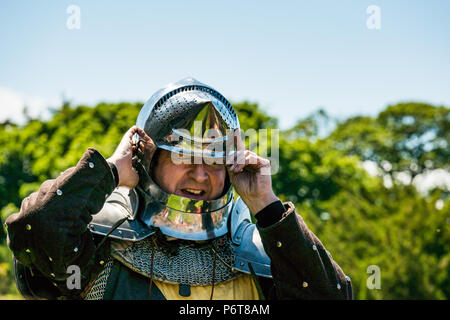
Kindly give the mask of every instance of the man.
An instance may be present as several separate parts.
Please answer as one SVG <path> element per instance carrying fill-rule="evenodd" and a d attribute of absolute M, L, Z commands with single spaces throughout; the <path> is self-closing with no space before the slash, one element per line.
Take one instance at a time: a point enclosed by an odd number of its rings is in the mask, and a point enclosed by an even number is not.
<path fill-rule="evenodd" d="M 282 203 L 272 191 L 269 161 L 245 149 L 239 133 L 239 121 L 231 104 L 216 90 L 193 79 L 185 79 L 157 91 L 143 107 L 134 126 L 125 135 L 113 155 L 106 160 L 97 150 L 89 148 L 76 166 L 65 171 L 58 178 L 44 182 L 39 190 L 23 200 L 20 212 L 7 218 L 8 244 L 14 255 L 17 285 L 23 296 L 31 298 L 111 299 L 352 299 L 351 281 L 333 260 L 320 241 L 307 227 L 290 202 Z M 233 188 L 239 196 L 236 201 L 233 196 Z M 258 222 L 254 225 L 251 216 Z"/>

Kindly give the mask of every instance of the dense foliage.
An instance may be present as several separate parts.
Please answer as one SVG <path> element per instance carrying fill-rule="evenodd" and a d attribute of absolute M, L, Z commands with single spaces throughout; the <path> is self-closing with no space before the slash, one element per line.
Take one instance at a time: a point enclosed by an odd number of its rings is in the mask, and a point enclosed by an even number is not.
<path fill-rule="evenodd" d="M 321 111 L 301 120 L 293 128 L 280 132 L 279 170 L 273 177 L 274 192 L 283 200 L 295 202 L 298 212 L 317 235 L 353 282 L 355 299 L 448 299 L 450 295 L 450 252 L 448 188 L 431 188 L 425 193 L 419 193 L 413 183 L 417 177 L 437 169 L 449 170 L 450 112 L 448 108 L 420 103 L 403 103 L 388 107 L 376 117 L 355 117 L 336 122 Z M 23 127 L 8 123 L 0 124 L 0 209 L 2 223 L 10 213 L 18 212 L 22 199 L 37 189 L 44 180 L 55 177 L 62 171 L 76 164 L 87 147 L 95 147 L 106 157 L 111 155 L 123 134 L 134 123 L 142 103 L 123 103 L 114 104 L 102 103 L 94 107 L 63 105 L 60 110 L 55 110 L 51 121 L 32 119 Z M 258 108 L 257 104 L 244 102 L 235 104 L 243 129 L 277 128 L 277 120 Z M 17 295 L 11 267 L 11 254 L 6 245 L 6 231 L 0 227 L 0 296 L 9 298 Z M 373 288 L 369 285 L 370 267 L 376 265 L 380 271 L 380 288 Z M 377 169 L 378 175 L 369 174 L 362 165 L 369 163 Z"/>

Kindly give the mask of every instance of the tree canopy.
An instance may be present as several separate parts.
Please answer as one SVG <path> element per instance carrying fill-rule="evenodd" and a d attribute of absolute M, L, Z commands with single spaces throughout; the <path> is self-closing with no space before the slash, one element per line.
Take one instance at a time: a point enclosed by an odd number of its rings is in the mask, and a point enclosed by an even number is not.
<path fill-rule="evenodd" d="M 322 110 L 297 122 L 292 128 L 279 132 L 279 170 L 273 177 L 273 186 L 276 194 L 284 201 L 292 201 L 309 227 L 321 240 L 344 271 L 352 280 L 356 299 L 448 299 L 450 295 L 450 238 L 449 234 L 450 214 L 447 189 L 434 188 L 425 193 L 418 192 L 412 183 L 398 179 L 398 174 L 409 175 L 411 181 L 419 175 L 438 169 L 449 171 L 450 112 L 447 107 L 412 102 L 390 105 L 375 117 L 357 116 L 341 121 L 333 120 Z M 73 106 L 67 103 L 53 113 L 51 120 L 30 119 L 24 127 L 8 122 L 0 124 L 0 210 L 2 223 L 9 214 L 19 211 L 22 199 L 39 188 L 42 182 L 75 165 L 88 147 L 94 147 L 106 157 L 111 155 L 126 130 L 134 124 L 142 103 L 101 103 L 95 106 Z M 257 103 L 243 102 L 234 104 L 243 129 L 277 128 L 278 120 L 259 108 Z M 11 265 L 11 254 L 6 245 L 6 231 L 0 228 L 0 295 L 16 294 Z M 380 271 L 380 288 L 372 288 L 368 283 L 370 279 L 370 266 L 377 266 Z M 373 162 L 379 171 L 378 175 L 369 174 L 363 166 L 365 161 Z M 386 185 L 386 177 L 390 178 L 391 184 Z"/>

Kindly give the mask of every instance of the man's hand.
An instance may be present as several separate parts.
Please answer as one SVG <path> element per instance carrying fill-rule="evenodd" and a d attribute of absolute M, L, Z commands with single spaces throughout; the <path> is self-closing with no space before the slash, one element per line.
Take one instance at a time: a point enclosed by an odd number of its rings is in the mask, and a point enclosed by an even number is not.
<path fill-rule="evenodd" d="M 147 168 L 156 149 L 156 147 L 151 138 L 140 128 L 134 126 L 126 132 L 114 153 L 107 161 L 114 164 L 117 168 L 119 177 L 119 181 L 118 186 L 126 186 L 130 188 L 136 187 L 139 181 L 139 177 L 132 165 L 133 150 L 132 149 L 132 139 L 136 132 L 140 137 L 140 143 L 139 148 L 143 155 Z"/>
<path fill-rule="evenodd" d="M 235 132 L 235 140 L 237 151 L 230 155 L 227 159 L 227 168 L 232 184 L 237 192 L 248 207 L 252 215 L 254 215 L 271 203 L 278 200 L 272 189 L 272 181 L 270 173 L 270 161 L 257 155 L 249 150 L 245 150 L 244 144 L 241 138 L 239 131 Z"/>

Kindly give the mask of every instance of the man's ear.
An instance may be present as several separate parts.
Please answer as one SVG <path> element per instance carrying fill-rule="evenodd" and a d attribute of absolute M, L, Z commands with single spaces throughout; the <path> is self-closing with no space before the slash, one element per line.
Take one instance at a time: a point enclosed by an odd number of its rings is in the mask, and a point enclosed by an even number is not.
<path fill-rule="evenodd" d="M 149 166 L 148 170 L 152 179 L 156 182 L 154 172 L 155 171 L 154 168 L 158 165 L 160 156 L 161 154 L 161 149 L 159 148 L 157 148 L 154 153 Z"/>

